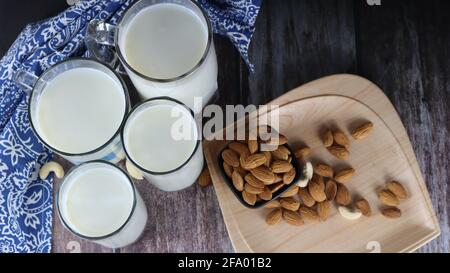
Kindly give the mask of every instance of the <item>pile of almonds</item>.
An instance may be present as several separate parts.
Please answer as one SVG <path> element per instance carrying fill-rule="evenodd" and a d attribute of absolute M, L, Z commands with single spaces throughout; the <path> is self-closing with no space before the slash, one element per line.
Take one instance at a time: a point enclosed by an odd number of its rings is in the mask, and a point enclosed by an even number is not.
<path fill-rule="evenodd" d="M 401 210 L 397 207 L 400 203 L 400 201 L 406 199 L 408 195 L 403 185 L 396 181 L 391 181 L 386 184 L 387 188 L 379 192 L 378 195 L 379 200 L 387 207 L 381 209 L 382 214 L 386 217 L 391 218 L 397 218 L 401 217 Z"/>
<path fill-rule="evenodd" d="M 248 140 L 231 142 L 221 155 L 223 160 L 223 168 L 227 176 L 231 179 L 235 189 L 242 193 L 242 199 L 248 204 L 253 206 L 260 200 L 270 201 L 274 195 L 286 185 L 291 184 L 296 176 L 296 170 L 292 164 L 292 159 L 291 152 L 287 146 L 287 138 L 279 133 L 277 139 L 270 139 L 264 142 L 259 138 L 254 140 L 250 139 Z M 263 142 L 272 145 L 271 151 L 261 151 L 261 145 Z"/>

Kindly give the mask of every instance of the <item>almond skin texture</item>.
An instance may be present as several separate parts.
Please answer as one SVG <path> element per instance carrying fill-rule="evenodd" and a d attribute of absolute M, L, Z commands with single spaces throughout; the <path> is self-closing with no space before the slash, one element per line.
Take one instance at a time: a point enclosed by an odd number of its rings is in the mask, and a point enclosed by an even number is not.
<path fill-rule="evenodd" d="M 277 149 L 271 152 L 274 159 L 281 160 L 287 160 L 289 156 L 289 153 L 284 149 L 282 149 L 280 148 L 284 146 L 279 146 Z"/>
<path fill-rule="evenodd" d="M 300 226 L 304 224 L 303 220 L 302 220 L 301 216 L 297 211 L 283 210 L 283 214 L 282 215 L 284 220 L 289 224 L 296 226 Z"/>
<path fill-rule="evenodd" d="M 324 133 L 322 137 L 322 141 L 325 147 L 329 147 L 332 146 L 333 142 L 334 142 L 333 135 L 332 131 L 328 129 L 324 132 Z"/>
<path fill-rule="evenodd" d="M 300 205 L 300 203 L 295 199 L 291 197 L 287 197 L 289 198 L 281 198 L 280 201 L 281 206 L 285 209 L 293 211 L 297 211 L 299 209 Z"/>
<path fill-rule="evenodd" d="M 327 200 L 332 201 L 335 199 L 337 192 L 337 186 L 336 182 L 330 179 L 326 182 L 325 187 L 325 195 L 326 193 Z"/>
<path fill-rule="evenodd" d="M 263 151 L 262 153 L 264 154 L 266 158 L 266 162 L 263 164 L 267 167 L 270 167 L 270 165 L 272 161 L 272 153 L 268 151 Z"/>
<path fill-rule="evenodd" d="M 291 170 L 283 174 L 283 183 L 286 184 L 291 184 L 295 178 L 296 174 L 296 170 L 297 169 L 293 168 Z"/>
<path fill-rule="evenodd" d="M 349 158 L 349 151 L 344 147 L 336 145 L 334 145 L 327 148 L 329 152 L 337 158 L 343 160 L 348 160 Z"/>
<path fill-rule="evenodd" d="M 291 187 L 280 196 L 284 198 L 288 197 L 291 197 L 297 195 L 299 188 L 299 187 L 294 185 L 294 186 Z"/>
<path fill-rule="evenodd" d="M 266 161 L 267 160 L 264 154 L 262 153 L 255 153 L 240 161 L 241 164 L 244 169 L 249 170 L 256 168 L 264 164 Z"/>
<path fill-rule="evenodd" d="M 309 207 L 310 207 L 314 206 L 315 202 L 314 198 L 310 195 L 307 189 L 303 188 L 299 188 L 298 193 L 298 195 L 303 203 L 305 205 Z"/>
<path fill-rule="evenodd" d="M 273 200 L 271 201 L 264 206 L 264 207 L 269 209 L 272 208 L 277 208 L 281 207 L 281 205 L 279 201 L 280 200 Z"/>
<path fill-rule="evenodd" d="M 285 186 L 285 184 L 283 183 L 277 183 L 273 185 L 270 188 L 271 192 L 274 193 L 281 189 L 281 188 Z"/>
<path fill-rule="evenodd" d="M 371 214 L 371 208 L 369 202 L 365 199 L 363 198 L 356 201 L 355 206 L 361 211 L 364 216 L 370 216 Z"/>
<path fill-rule="evenodd" d="M 318 214 L 315 210 L 311 209 L 312 208 L 302 206 L 299 210 L 299 212 L 302 218 L 307 220 L 316 222 L 320 221 L 320 218 Z"/>
<path fill-rule="evenodd" d="M 308 185 L 308 189 L 309 193 L 313 199 L 317 202 L 321 202 L 326 200 L 325 187 L 323 183 L 323 180 L 314 180 L 314 179 L 310 181 Z"/>
<path fill-rule="evenodd" d="M 340 183 L 338 183 L 337 187 L 337 191 L 335 199 L 336 203 L 343 206 L 346 206 L 350 204 L 352 200 L 351 196 L 347 188 L 347 187 Z"/>
<path fill-rule="evenodd" d="M 243 154 L 244 153 L 248 153 L 249 151 L 248 146 L 244 144 L 239 142 L 233 142 L 229 144 L 228 147 L 229 148 L 235 152 L 239 155 Z"/>
<path fill-rule="evenodd" d="M 225 162 L 223 162 L 223 168 L 225 172 L 226 175 L 231 178 L 232 174 L 234 170 L 233 171 L 233 167 L 232 167 Z"/>
<path fill-rule="evenodd" d="M 271 169 L 273 173 L 284 173 L 289 172 L 292 168 L 293 170 L 293 165 L 287 161 L 281 160 L 275 160 L 271 165 Z"/>
<path fill-rule="evenodd" d="M 259 194 L 263 193 L 265 189 L 263 188 L 258 188 L 251 185 L 247 183 L 245 183 L 244 188 L 245 191 L 249 193 L 258 195 Z"/>
<path fill-rule="evenodd" d="M 308 147 L 302 147 L 298 148 L 295 152 L 295 157 L 299 159 L 304 159 L 310 155 L 311 153 L 311 149 Z"/>
<path fill-rule="evenodd" d="M 266 187 L 262 193 L 258 194 L 258 197 L 262 199 L 262 200 L 269 201 L 272 199 L 272 193 L 269 188 Z"/>
<path fill-rule="evenodd" d="M 248 173 L 247 170 L 246 170 L 241 167 L 239 167 L 235 168 L 237 167 L 233 168 L 233 171 L 237 171 L 241 176 L 241 177 L 245 177 L 247 174 Z"/>
<path fill-rule="evenodd" d="M 349 144 L 349 140 L 347 137 L 341 130 L 337 129 L 333 131 L 333 135 L 334 141 L 335 142 L 340 145 L 348 149 L 349 149 L 350 145 Z"/>
<path fill-rule="evenodd" d="M 402 200 L 407 198 L 408 195 L 406 190 L 403 186 L 403 185 L 396 181 L 391 181 L 387 183 L 387 188 L 393 193 L 397 196 L 397 198 Z"/>
<path fill-rule="evenodd" d="M 259 145 L 257 140 L 248 140 L 248 148 L 251 154 L 253 154 L 257 152 L 259 148 Z"/>
<path fill-rule="evenodd" d="M 268 168 L 264 166 L 260 166 L 258 167 L 250 170 L 251 174 L 252 174 L 258 179 L 264 182 L 264 184 L 268 185 L 272 184 L 275 180 L 275 174 Z"/>
<path fill-rule="evenodd" d="M 256 203 L 257 197 L 255 194 L 252 194 L 245 191 L 242 191 L 242 196 L 244 201 L 248 204 L 253 206 Z"/>
<path fill-rule="evenodd" d="M 395 194 L 388 190 L 382 190 L 378 195 L 379 201 L 388 206 L 392 206 L 393 207 L 399 205 L 399 200 Z"/>
<path fill-rule="evenodd" d="M 334 178 L 337 182 L 344 183 L 345 183 L 351 180 L 355 173 L 355 169 L 351 168 L 347 168 L 347 169 L 342 170 L 337 173 L 336 173 Z"/>
<path fill-rule="evenodd" d="M 265 184 L 260 180 L 255 177 L 251 174 L 247 174 L 244 178 L 245 181 L 249 184 L 253 186 L 253 187 L 260 188 L 264 189 L 265 188 Z"/>
<path fill-rule="evenodd" d="M 319 163 L 314 166 L 314 172 L 319 175 L 323 177 L 327 177 L 332 178 L 333 176 L 333 169 L 329 166 L 327 164 L 321 163 Z"/>
<path fill-rule="evenodd" d="M 372 122 L 368 122 L 358 127 L 354 130 L 352 132 L 352 136 L 355 140 L 359 140 L 367 138 L 369 134 L 370 134 L 374 127 Z"/>
<path fill-rule="evenodd" d="M 244 189 L 244 181 L 243 179 L 237 171 L 234 171 L 232 174 L 232 181 L 235 188 L 239 191 L 243 191 Z"/>
<path fill-rule="evenodd" d="M 198 179 L 198 182 L 201 187 L 206 187 L 210 185 L 211 185 L 212 182 L 210 174 L 208 169 L 206 167 L 201 173 Z"/>
<path fill-rule="evenodd" d="M 222 159 L 229 165 L 233 167 L 239 167 L 239 163 L 240 164 L 238 155 L 233 151 L 231 149 L 227 149 L 222 152 Z"/>
<path fill-rule="evenodd" d="M 396 218 L 400 218 L 402 214 L 400 209 L 399 209 L 396 207 L 386 207 L 388 208 L 383 208 L 381 211 L 382 215 L 388 218 L 394 219 Z"/>
<path fill-rule="evenodd" d="M 322 221 L 326 221 L 327 220 L 329 215 L 330 205 L 329 201 L 326 200 L 317 204 L 317 211 L 318 215 Z"/>
<path fill-rule="evenodd" d="M 278 223 L 279 223 L 282 218 L 282 209 L 280 208 L 276 208 L 269 213 L 266 218 L 266 223 L 269 225 L 274 225 Z"/>

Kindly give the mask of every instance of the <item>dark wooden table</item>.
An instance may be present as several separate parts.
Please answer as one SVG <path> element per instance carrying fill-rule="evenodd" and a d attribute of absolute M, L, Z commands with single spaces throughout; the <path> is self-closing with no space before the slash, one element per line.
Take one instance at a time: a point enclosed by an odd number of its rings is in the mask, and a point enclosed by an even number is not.
<path fill-rule="evenodd" d="M 423 252 L 450 252 L 450 184 L 450 23 L 450 1 L 440 0 L 381 0 L 381 6 L 368 5 L 366 0 L 263 0 L 263 5 L 257 23 L 257 27 L 250 50 L 250 56 L 256 67 L 255 74 L 250 74 L 237 52 L 229 42 L 221 37 L 214 37 L 219 63 L 219 104 L 263 104 L 291 89 L 316 78 L 335 73 L 354 73 L 372 80 L 383 89 L 396 107 L 409 134 L 441 225 L 442 235 L 418 251 Z M 138 187 L 147 204 L 149 215 L 149 222 L 142 241 L 121 251 L 129 252 L 233 252 L 213 188 L 202 189 L 197 186 L 175 193 L 164 193 L 144 183 L 139 183 Z M 26 23 L 56 14 L 67 6 L 63 0 L 30 1 L 0 1 L 0 55 L 4 53 Z M 82 252 L 110 252 L 110 250 L 76 239 L 63 229 L 55 215 L 53 248 L 54 252 L 67 252 L 79 242 Z M 55 190 L 60 185 L 56 181 Z"/>

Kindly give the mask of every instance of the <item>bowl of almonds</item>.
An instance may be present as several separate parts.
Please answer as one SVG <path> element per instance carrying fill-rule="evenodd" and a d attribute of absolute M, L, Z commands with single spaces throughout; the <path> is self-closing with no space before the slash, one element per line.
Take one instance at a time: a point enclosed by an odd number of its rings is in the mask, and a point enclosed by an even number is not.
<path fill-rule="evenodd" d="M 311 164 L 303 162 L 299 162 L 293 151 L 288 144 L 287 138 L 281 134 L 276 133 L 274 137 L 268 140 L 262 140 L 259 135 L 253 139 L 249 139 L 230 142 L 221 152 L 219 158 L 219 163 L 222 167 L 223 174 L 226 178 L 225 181 L 236 197 L 244 206 L 254 209 L 264 206 L 282 196 L 285 197 L 296 195 L 298 190 L 298 184 L 306 184 L 312 176 L 312 168 Z M 273 130 L 268 126 L 269 131 Z"/>

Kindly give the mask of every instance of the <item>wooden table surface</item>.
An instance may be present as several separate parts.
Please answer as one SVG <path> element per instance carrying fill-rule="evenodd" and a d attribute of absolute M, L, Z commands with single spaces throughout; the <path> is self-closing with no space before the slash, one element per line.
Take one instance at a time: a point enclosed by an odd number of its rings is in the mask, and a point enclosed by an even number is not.
<path fill-rule="evenodd" d="M 264 0 L 250 50 L 250 56 L 256 67 L 255 74 L 249 73 L 238 53 L 228 41 L 221 37 L 214 37 L 219 65 L 219 104 L 263 104 L 302 84 L 320 77 L 336 73 L 353 73 L 365 77 L 379 85 L 386 93 L 397 109 L 408 132 L 441 225 L 442 235 L 418 251 L 423 252 L 450 252 L 450 184 L 450 15 L 450 0 L 381 0 L 381 6 L 368 5 L 366 0 Z M 143 238 L 137 243 L 120 251 L 125 252 L 233 252 L 213 188 L 202 189 L 196 185 L 177 193 L 164 193 L 143 182 L 137 182 L 138 188 L 147 205 L 149 220 Z M 29 1 L 0 1 L 0 56 L 4 53 L 25 24 L 53 15 L 68 6 L 64 0 Z M 110 252 L 111 250 L 75 238 L 63 228 L 55 214 L 53 252 L 68 252 L 79 249 L 83 252 Z M 55 191 L 59 186 L 59 181 L 55 181 Z"/>

